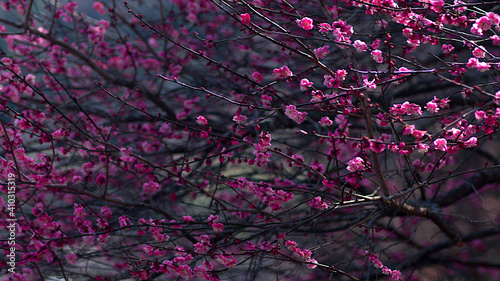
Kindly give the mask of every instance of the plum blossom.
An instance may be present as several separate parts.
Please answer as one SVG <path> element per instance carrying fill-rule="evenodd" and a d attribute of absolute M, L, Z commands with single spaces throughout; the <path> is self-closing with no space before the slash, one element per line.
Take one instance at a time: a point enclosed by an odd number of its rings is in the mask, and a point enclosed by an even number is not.
<path fill-rule="evenodd" d="M 323 116 L 319 122 L 322 126 L 327 127 L 333 125 L 333 121 L 327 116 Z"/>
<path fill-rule="evenodd" d="M 72 265 L 76 265 L 77 263 L 77 255 L 73 253 L 71 254 L 69 254 L 65 256 L 66 260 Z"/>
<path fill-rule="evenodd" d="M 326 23 L 321 23 L 318 25 L 319 27 L 320 32 L 324 33 L 328 33 L 328 32 L 332 31 L 332 28 L 330 24 Z"/>
<path fill-rule="evenodd" d="M 261 82 L 262 81 L 262 77 L 261 73 L 257 72 L 254 72 L 252 75 L 252 79 L 257 83 Z"/>
<path fill-rule="evenodd" d="M 276 68 L 273 70 L 273 74 L 274 74 L 276 78 L 284 79 L 292 76 L 293 74 L 289 68 L 285 65 L 280 68 Z"/>
<path fill-rule="evenodd" d="M 250 15 L 247 13 L 242 14 L 240 15 L 240 19 L 243 24 L 245 24 L 245 25 L 250 23 Z"/>
<path fill-rule="evenodd" d="M 330 53 L 329 47 L 330 46 L 326 45 L 322 47 L 320 47 L 318 48 L 313 51 L 316 56 L 321 59 L 325 57 L 326 55 Z"/>
<path fill-rule="evenodd" d="M 318 196 L 308 201 L 308 203 L 309 205 L 314 208 L 320 210 L 320 211 L 325 209 L 329 207 L 328 206 L 326 202 L 324 202 L 320 196 Z"/>
<path fill-rule="evenodd" d="M 494 100 L 493 98 L 495 104 L 500 106 L 500 91 L 497 91 L 495 94 Z"/>
<path fill-rule="evenodd" d="M 196 123 L 203 126 L 207 126 L 207 119 L 204 117 L 200 115 L 200 116 L 197 117 Z"/>
<path fill-rule="evenodd" d="M 434 101 L 430 101 L 426 104 L 425 109 L 428 111 L 432 113 L 437 113 L 439 111 L 439 107 Z"/>
<path fill-rule="evenodd" d="M 305 30 L 311 30 L 313 27 L 313 20 L 307 17 L 304 17 L 304 18 L 296 22 Z"/>
<path fill-rule="evenodd" d="M 466 65 L 469 68 L 476 68 L 480 71 L 483 72 L 490 69 L 490 64 L 489 64 L 485 62 L 481 62 L 476 58 L 469 58 L 469 59 Z"/>
<path fill-rule="evenodd" d="M 455 48 L 450 44 L 443 44 L 442 47 L 442 51 L 447 55 L 454 51 Z"/>
<path fill-rule="evenodd" d="M 485 56 L 485 51 L 484 47 L 480 46 L 478 47 L 476 47 L 473 51 L 473 53 L 474 57 L 479 58 L 484 58 Z"/>
<path fill-rule="evenodd" d="M 446 151 L 448 147 L 447 148 L 447 143 L 446 139 L 442 138 L 438 138 L 440 139 L 436 139 L 433 143 L 434 144 L 436 149 L 443 151 Z"/>
<path fill-rule="evenodd" d="M 301 124 L 305 119 L 306 114 L 307 116 L 307 112 L 299 112 L 294 105 L 288 105 L 286 108 L 285 113 L 287 116 L 298 124 Z"/>
<path fill-rule="evenodd" d="M 347 170 L 354 172 L 361 171 L 365 169 L 365 164 L 364 160 L 360 157 L 355 157 L 348 162 Z"/>
<path fill-rule="evenodd" d="M 368 50 L 368 47 L 366 43 L 360 40 L 355 40 L 353 45 L 357 52 L 363 52 Z"/>
<path fill-rule="evenodd" d="M 477 142 L 477 138 L 475 137 L 471 137 L 470 139 L 465 142 L 464 143 L 465 147 L 468 148 L 476 147 L 478 145 Z"/>
<path fill-rule="evenodd" d="M 233 118 L 233 122 L 234 120 L 237 124 L 241 124 L 245 122 L 248 118 L 247 116 L 240 114 L 242 113 L 236 112 L 235 116 Z"/>
<path fill-rule="evenodd" d="M 102 3 L 98 1 L 95 1 L 93 5 L 93 9 L 99 13 L 100 14 L 104 15 L 105 13 L 104 7 Z"/>
<path fill-rule="evenodd" d="M 161 187 L 158 183 L 152 180 L 148 181 L 150 182 L 144 184 L 143 187 L 143 192 L 146 194 L 151 194 L 155 193 L 159 191 Z"/>
<path fill-rule="evenodd" d="M 382 63 L 383 61 L 382 52 L 379 50 L 373 50 L 371 53 L 373 60 L 378 63 Z"/>
<path fill-rule="evenodd" d="M 308 79 L 304 78 L 305 79 L 301 79 L 300 84 L 300 89 L 301 91 L 305 91 L 313 85 L 313 82 L 310 82 Z"/>

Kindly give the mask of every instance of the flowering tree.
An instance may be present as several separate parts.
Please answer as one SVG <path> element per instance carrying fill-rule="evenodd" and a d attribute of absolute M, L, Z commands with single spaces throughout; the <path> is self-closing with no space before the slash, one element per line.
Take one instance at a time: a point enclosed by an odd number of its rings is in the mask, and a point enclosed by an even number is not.
<path fill-rule="evenodd" d="M 3 42 L 0 61 L 1 213 L 1 272 L 10 280 L 44 280 L 55 277 L 67 280 L 119 280 L 133 277 L 142 280 L 297 280 L 445 280 L 446 276 L 462 276 L 464 280 L 500 279 L 498 239 L 500 232 L 498 201 L 500 169 L 497 150 L 500 103 L 499 71 L 500 17 L 495 11 L 499 1 L 296 0 L 95 1 L 86 15 L 81 3 L 61 1 L 10 0 L 0 2 L 7 16 L 0 19 Z"/>

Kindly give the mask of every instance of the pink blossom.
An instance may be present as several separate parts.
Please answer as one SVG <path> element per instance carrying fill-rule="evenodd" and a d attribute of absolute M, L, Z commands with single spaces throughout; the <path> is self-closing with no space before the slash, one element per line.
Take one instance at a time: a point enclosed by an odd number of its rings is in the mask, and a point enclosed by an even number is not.
<path fill-rule="evenodd" d="M 143 185 L 143 192 L 146 194 L 151 194 L 155 193 L 159 191 L 161 187 L 158 183 L 152 180 Z"/>
<path fill-rule="evenodd" d="M 197 117 L 196 123 L 203 126 L 207 126 L 208 122 L 207 124 L 207 119 L 204 117 L 200 115 L 200 116 Z"/>
<path fill-rule="evenodd" d="M 307 262 L 306 266 L 310 269 L 313 269 L 317 267 L 317 261 L 313 258 L 309 258 L 305 260 Z"/>
<path fill-rule="evenodd" d="M 218 223 L 213 223 L 212 226 L 213 230 L 218 233 L 219 233 L 223 232 L 224 228 L 224 224 L 217 222 Z"/>
<path fill-rule="evenodd" d="M 357 52 L 363 52 L 368 50 L 368 47 L 366 43 L 360 40 L 355 40 L 353 45 Z"/>
<path fill-rule="evenodd" d="M 313 85 L 313 82 L 310 82 L 308 79 L 304 78 L 305 79 L 301 79 L 300 84 L 300 90 L 305 91 Z"/>
<path fill-rule="evenodd" d="M 254 72 L 252 75 L 252 79 L 257 83 L 261 82 L 262 80 L 262 75 L 258 72 Z"/>
<path fill-rule="evenodd" d="M 494 100 L 493 98 L 495 104 L 500 106 L 500 91 L 497 91 L 495 94 Z"/>
<path fill-rule="evenodd" d="M 328 206 L 327 203 L 324 202 L 320 196 L 316 196 L 318 197 L 315 197 L 309 201 L 308 202 L 309 205 L 314 208 L 320 210 L 320 211 L 325 209 L 329 207 Z"/>
<path fill-rule="evenodd" d="M 307 116 L 307 112 L 299 112 L 294 105 L 288 105 L 286 108 L 285 113 L 287 116 L 298 124 L 301 124 L 305 119 L 306 114 Z"/>
<path fill-rule="evenodd" d="M 245 24 L 245 25 L 250 23 L 250 15 L 247 13 L 242 14 L 240 15 L 240 19 L 243 24 Z"/>
<path fill-rule="evenodd" d="M 130 225 L 130 220 L 124 215 L 123 215 L 119 217 L 119 221 L 120 227 L 124 227 Z"/>
<path fill-rule="evenodd" d="M 241 124 L 243 123 L 248 119 L 247 116 L 240 114 L 242 113 L 237 112 L 233 118 L 233 122 L 234 120 L 237 124 Z"/>
<path fill-rule="evenodd" d="M 378 63 L 382 63 L 383 61 L 382 52 L 379 50 L 373 50 L 371 53 L 373 60 Z"/>
<path fill-rule="evenodd" d="M 311 30 L 313 27 L 313 20 L 307 17 L 304 17 L 302 20 L 298 21 L 298 24 L 305 30 Z"/>
<path fill-rule="evenodd" d="M 280 68 L 276 68 L 273 70 L 273 74 L 274 74 L 276 78 L 284 79 L 292 76 L 293 74 L 287 66 L 285 65 Z"/>
<path fill-rule="evenodd" d="M 318 25 L 319 27 L 320 32 L 324 33 L 328 33 L 328 32 L 332 31 L 332 28 L 330 24 L 326 23 L 321 23 Z"/>
<path fill-rule="evenodd" d="M 71 254 L 69 254 L 65 256 L 66 260 L 72 265 L 76 265 L 77 263 L 77 255 L 73 253 Z"/>
<path fill-rule="evenodd" d="M 194 222 L 194 218 L 193 220 L 192 216 L 184 216 L 182 217 L 184 222 Z"/>
<path fill-rule="evenodd" d="M 98 1 L 95 1 L 93 5 L 93 9 L 97 11 L 99 14 L 103 14 L 104 16 L 105 12 L 104 7 L 102 3 Z"/>
<path fill-rule="evenodd" d="M 112 217 L 112 212 L 111 208 L 108 207 L 108 206 L 105 206 L 101 207 L 101 213 L 102 217 L 104 217 L 106 219 L 111 219 Z"/>
<path fill-rule="evenodd" d="M 412 134 L 410 134 L 414 137 L 419 141 L 425 136 L 426 133 L 427 135 L 427 131 L 419 130 L 413 130 Z"/>
<path fill-rule="evenodd" d="M 292 154 L 292 159 L 296 160 L 297 161 L 292 161 L 292 165 L 293 165 L 297 167 L 302 167 L 302 164 L 300 163 L 304 163 L 304 159 L 302 155 L 294 154 L 293 156 Z"/>
<path fill-rule="evenodd" d="M 73 1 L 70 2 L 67 2 L 69 3 L 65 5 L 64 8 L 71 14 L 75 12 L 78 5 L 79 4 Z"/>
<path fill-rule="evenodd" d="M 448 147 L 447 148 L 447 143 L 446 139 L 442 138 L 438 138 L 440 139 L 436 139 L 433 143 L 436 149 L 443 151 L 446 151 Z"/>
<path fill-rule="evenodd" d="M 476 137 L 472 137 L 464 143 L 465 147 L 468 148 L 476 147 L 478 145 L 477 143 L 477 139 Z"/>
<path fill-rule="evenodd" d="M 217 255 L 216 257 L 218 262 L 219 262 L 224 265 L 228 268 L 230 268 L 234 267 L 237 263 L 237 259 L 233 258 L 233 256 L 229 255 Z"/>
<path fill-rule="evenodd" d="M 348 162 L 347 170 L 354 172 L 361 171 L 365 169 L 365 164 L 364 160 L 360 157 L 355 157 Z"/>
<path fill-rule="evenodd" d="M 484 47 L 479 46 L 481 47 L 476 47 L 473 51 L 473 53 L 474 57 L 479 58 L 484 58 L 485 56 L 485 54 Z"/>
<path fill-rule="evenodd" d="M 473 29 L 471 29 L 471 32 L 476 34 L 479 35 L 483 35 L 483 32 L 491 28 L 491 26 L 493 22 L 492 21 L 489 17 L 485 16 L 478 18 L 474 24 L 473 25 Z"/>
<path fill-rule="evenodd" d="M 104 174 L 101 174 L 96 178 L 96 182 L 100 185 L 104 185 L 106 181 L 106 178 Z"/>
<path fill-rule="evenodd" d="M 437 104 L 433 101 L 430 101 L 426 104 L 425 109 L 428 111 L 432 113 L 437 113 L 439 110 L 439 108 Z"/>
<path fill-rule="evenodd" d="M 500 36 L 496 35 L 494 35 L 489 38 L 492 40 L 492 44 L 498 46 L 500 45 Z"/>
<path fill-rule="evenodd" d="M 313 51 L 316 56 L 321 59 L 325 57 L 326 55 L 330 53 L 329 47 L 327 44 L 326 46 L 320 47 L 316 49 Z"/>
<path fill-rule="evenodd" d="M 454 51 L 455 48 L 450 44 L 446 45 L 448 44 L 443 44 L 442 47 L 442 49 L 445 54 L 449 54 Z"/>
<path fill-rule="evenodd" d="M 402 104 L 402 107 L 407 115 L 422 115 L 422 111 L 420 106 L 416 104 L 412 103 L 410 103 L 407 101 Z"/>
<path fill-rule="evenodd" d="M 333 125 L 333 121 L 331 120 L 330 119 L 328 116 L 324 116 L 324 118 L 323 116 L 319 122 L 322 126 L 327 127 Z"/>

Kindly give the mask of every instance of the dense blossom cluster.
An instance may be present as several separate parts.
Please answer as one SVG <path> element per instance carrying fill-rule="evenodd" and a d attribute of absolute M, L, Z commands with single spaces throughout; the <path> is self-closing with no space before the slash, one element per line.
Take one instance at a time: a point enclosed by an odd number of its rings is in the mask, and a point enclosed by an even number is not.
<path fill-rule="evenodd" d="M 7 253 L 15 252 L 15 264 L 11 266 L 6 255 L 0 256 L 0 273 L 10 280 L 51 280 L 59 275 L 67 279 L 123 280 L 133 278 L 144 280 L 226 280 L 237 277 L 243 280 L 372 280 L 388 278 L 395 280 L 418 280 L 423 276 L 462 275 L 465 279 L 500 278 L 495 239 L 500 233 L 499 214 L 495 207 L 500 185 L 500 163 L 497 159 L 500 112 L 499 62 L 500 18 L 493 3 L 452 0 L 401 1 L 397 0 L 286 1 L 264 0 L 234 1 L 219 0 L 95 1 L 90 2 L 13 0 L 0 2 L 6 17 L 1 16 L 0 103 L 0 246 Z M 10 178 L 15 178 L 15 200 L 8 196 L 12 193 Z"/>

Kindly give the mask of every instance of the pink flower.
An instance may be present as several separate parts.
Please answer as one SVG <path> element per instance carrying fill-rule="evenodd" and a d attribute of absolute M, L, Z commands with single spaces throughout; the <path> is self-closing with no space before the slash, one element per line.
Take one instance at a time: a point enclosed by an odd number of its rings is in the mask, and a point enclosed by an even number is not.
<path fill-rule="evenodd" d="M 494 102 L 495 104 L 500 106 L 500 91 L 498 91 L 495 93 Z"/>
<path fill-rule="evenodd" d="M 442 47 L 442 49 L 445 54 L 449 54 L 454 51 L 455 48 L 450 44 L 446 45 L 448 44 L 443 44 Z"/>
<path fill-rule="evenodd" d="M 289 68 L 285 65 L 280 68 L 277 68 L 273 70 L 273 74 L 274 74 L 276 78 L 284 79 L 292 76 L 293 74 Z"/>
<path fill-rule="evenodd" d="M 484 58 L 485 56 L 485 52 L 484 47 L 479 46 L 481 47 L 476 47 L 473 51 L 473 53 L 474 57 L 479 58 Z"/>
<path fill-rule="evenodd" d="M 100 176 L 97 176 L 96 180 L 97 184 L 102 185 L 104 185 L 106 182 L 106 176 L 102 174 L 98 175 Z"/>
<path fill-rule="evenodd" d="M 252 79 L 257 83 L 261 82 L 262 80 L 262 75 L 258 72 L 254 72 L 252 75 Z"/>
<path fill-rule="evenodd" d="M 314 84 L 307 79 L 305 78 L 300 81 L 300 90 L 305 91 L 313 85 Z"/>
<path fill-rule="evenodd" d="M 478 145 L 477 143 L 477 139 L 476 137 L 472 137 L 464 143 L 465 147 L 468 148 L 476 147 Z"/>
<path fill-rule="evenodd" d="M 247 13 L 242 14 L 240 15 L 240 19 L 243 24 L 245 24 L 245 25 L 250 23 L 250 15 Z"/>
<path fill-rule="evenodd" d="M 438 138 L 440 139 L 436 139 L 433 144 L 434 144 L 436 149 L 443 151 L 446 151 L 448 147 L 447 148 L 447 143 L 446 139 L 442 138 Z"/>
<path fill-rule="evenodd" d="M 306 266 L 310 269 L 313 269 L 317 267 L 317 261 L 313 258 L 309 258 L 304 261 L 308 262 Z"/>
<path fill-rule="evenodd" d="M 347 170 L 354 172 L 361 171 L 365 169 L 364 160 L 360 157 L 355 157 L 348 162 Z"/>
<path fill-rule="evenodd" d="M 161 186 L 156 182 L 152 180 L 143 185 L 143 192 L 146 194 L 151 194 L 155 193 L 159 191 Z"/>
<path fill-rule="evenodd" d="M 72 265 L 76 265 L 77 261 L 77 255 L 75 254 L 69 254 L 65 256 L 66 260 Z"/>
<path fill-rule="evenodd" d="M 416 148 L 417 148 L 417 152 L 420 153 L 426 153 L 428 151 L 429 147 L 429 146 L 425 144 L 419 143 Z"/>
<path fill-rule="evenodd" d="M 203 126 L 207 126 L 207 119 L 200 115 L 200 116 L 197 117 L 196 123 Z"/>
<path fill-rule="evenodd" d="M 237 112 L 233 118 L 233 122 L 234 120 L 237 124 L 241 124 L 243 123 L 248 119 L 247 116 L 240 114 L 242 113 Z"/>
<path fill-rule="evenodd" d="M 492 44 L 498 46 L 500 45 L 500 36 L 496 35 L 494 35 L 489 38 L 492 40 Z"/>
<path fill-rule="evenodd" d="M 432 113 L 437 113 L 439 111 L 439 107 L 438 106 L 434 101 L 431 101 L 427 103 L 425 107 L 426 110 Z"/>
<path fill-rule="evenodd" d="M 379 50 L 375 50 L 371 52 L 372 57 L 374 61 L 378 63 L 382 63 L 383 61 L 382 52 Z"/>
<path fill-rule="evenodd" d="M 123 215 L 119 217 L 119 221 L 120 227 L 122 227 L 130 225 L 130 220 L 124 215 Z"/>
<path fill-rule="evenodd" d="M 305 120 L 305 116 L 308 114 L 305 112 L 299 112 L 294 105 L 290 105 L 286 107 L 285 113 L 287 116 L 298 124 L 300 124 Z"/>
<path fill-rule="evenodd" d="M 106 219 L 111 219 L 112 217 L 112 212 L 111 208 L 108 207 L 108 206 L 105 206 L 101 207 L 101 215 Z"/>
<path fill-rule="evenodd" d="M 313 27 L 313 20 L 307 17 L 306 17 L 299 21 L 298 20 L 298 24 L 305 30 L 311 30 Z"/>
<path fill-rule="evenodd" d="M 308 202 L 309 205 L 314 208 L 320 210 L 320 211 L 325 209 L 328 208 L 327 202 L 326 204 L 319 195 L 309 201 Z"/>
<path fill-rule="evenodd" d="M 97 11 L 100 14 L 105 14 L 105 12 L 103 4 L 101 2 L 96 1 L 93 5 L 93 9 Z"/>
<path fill-rule="evenodd" d="M 330 53 L 329 46 L 327 45 L 316 49 L 313 51 L 316 56 L 321 59 L 325 57 L 326 55 Z"/>
<path fill-rule="evenodd" d="M 320 32 L 324 33 L 328 33 L 328 32 L 332 31 L 332 28 L 330 24 L 326 23 L 321 23 L 317 26 L 319 26 Z"/>
<path fill-rule="evenodd" d="M 368 47 L 366 43 L 362 41 L 359 40 L 355 40 L 353 45 L 357 52 L 363 52 L 368 50 Z"/>
<path fill-rule="evenodd" d="M 322 126 L 327 127 L 333 125 L 333 122 L 329 117 L 325 116 L 324 118 L 323 116 L 319 122 Z"/>
<path fill-rule="evenodd" d="M 223 232 L 224 228 L 224 225 L 222 223 L 216 222 L 218 223 L 213 223 L 212 226 L 213 230 L 217 233 L 219 233 Z"/>

